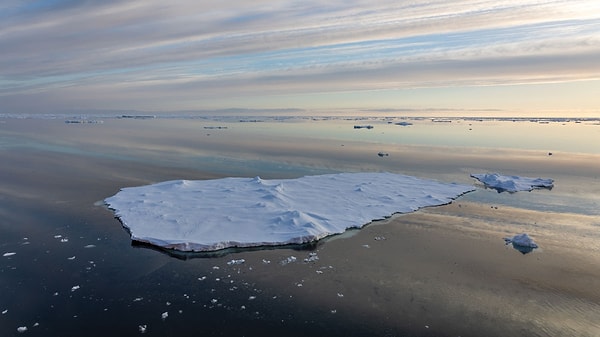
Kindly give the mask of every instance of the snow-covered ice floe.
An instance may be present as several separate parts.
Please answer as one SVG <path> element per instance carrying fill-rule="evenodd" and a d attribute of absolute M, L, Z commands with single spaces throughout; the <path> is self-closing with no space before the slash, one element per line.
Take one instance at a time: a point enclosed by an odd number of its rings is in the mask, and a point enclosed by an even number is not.
<path fill-rule="evenodd" d="M 230 178 L 196 181 L 178 180 L 137 187 L 123 188 L 115 195 L 104 200 L 129 231 L 133 240 L 171 249 L 186 251 L 211 251 L 234 247 L 250 247 L 308 243 L 353 228 L 360 228 L 374 220 L 384 219 L 395 213 L 408 213 L 423 207 L 447 204 L 460 195 L 475 190 L 472 186 L 447 183 L 390 173 L 342 173 L 304 177 L 295 179 L 266 180 L 259 178 Z"/>
<path fill-rule="evenodd" d="M 475 178 L 481 182 L 487 187 L 495 189 L 499 192 L 505 192 L 530 191 L 537 188 L 544 188 L 551 189 L 553 186 L 553 179 L 537 178 L 533 178 L 501 175 L 497 173 L 486 173 L 484 174 L 471 174 L 471 177 Z"/>
<path fill-rule="evenodd" d="M 539 247 L 527 233 L 523 233 L 510 237 L 504 238 L 507 245 L 511 243 L 513 247 L 522 253 L 525 254 L 532 252 L 535 249 Z"/>

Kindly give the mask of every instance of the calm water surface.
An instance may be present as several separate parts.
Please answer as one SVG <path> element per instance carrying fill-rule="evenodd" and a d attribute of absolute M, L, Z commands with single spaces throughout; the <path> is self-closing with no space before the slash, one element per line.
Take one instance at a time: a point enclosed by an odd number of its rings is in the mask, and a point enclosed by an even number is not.
<path fill-rule="evenodd" d="M 600 166 L 600 126 L 595 123 L 455 120 L 447 123 L 415 118 L 408 127 L 393 124 L 405 119 L 374 118 L 290 119 L 221 118 L 217 119 L 104 119 L 102 124 L 68 124 L 62 119 L 3 119 L 0 127 L 0 328 L 1 336 L 22 335 L 17 329 L 26 326 L 25 336 L 137 335 L 169 336 L 180 335 L 251 336 L 270 334 L 300 335 L 415 336 L 504 336 L 508 334 L 596 336 L 600 329 L 596 313 L 600 312 L 600 300 L 597 263 L 600 259 Z M 476 185 L 469 173 L 491 172 L 555 178 L 555 189 L 502 195 L 484 188 L 467 195 L 453 205 L 399 217 L 392 222 L 370 226 L 345 238 L 336 238 L 311 246 L 202 255 L 170 254 L 131 243 L 128 234 L 100 201 L 124 187 L 174 179 L 203 179 L 230 176 L 260 176 L 264 178 L 284 178 L 345 171 L 387 171 Z M 502 234 L 525 229 L 535 234 L 541 249 L 525 256 L 503 245 Z M 372 125 L 373 129 L 354 129 L 354 125 Z M 246 260 L 238 265 L 231 260 Z"/>

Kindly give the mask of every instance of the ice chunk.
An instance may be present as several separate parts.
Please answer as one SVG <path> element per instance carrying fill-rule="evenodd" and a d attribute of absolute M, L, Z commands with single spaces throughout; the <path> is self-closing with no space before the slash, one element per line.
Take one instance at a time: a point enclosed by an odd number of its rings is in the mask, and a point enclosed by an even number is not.
<path fill-rule="evenodd" d="M 22 333 L 26 332 L 29 329 L 25 326 L 22 326 L 17 328 L 17 332 Z"/>
<path fill-rule="evenodd" d="M 7 257 L 11 256 L 16 255 L 16 252 L 7 252 L 3 254 L 3 257 Z"/>
<path fill-rule="evenodd" d="M 234 259 L 232 260 L 227 262 L 228 265 L 238 265 L 243 264 L 245 263 L 245 259 Z"/>
<path fill-rule="evenodd" d="M 523 233 L 510 237 L 504 238 L 507 245 L 511 243 L 513 247 L 522 253 L 525 254 L 532 252 L 535 249 L 539 247 L 527 233 Z"/>
<path fill-rule="evenodd" d="M 408 213 L 423 207 L 440 205 L 449 203 L 455 198 L 474 189 L 472 186 L 445 183 L 390 173 L 341 173 L 289 179 L 269 180 L 258 178 L 229 178 L 200 181 L 176 180 L 138 187 L 124 188 L 115 195 L 106 199 L 106 203 L 129 231 L 133 240 L 171 249 L 186 251 L 210 251 L 233 247 L 266 246 L 307 243 L 335 234 L 339 234 L 350 228 L 359 228 L 374 220 L 384 219 L 395 213 Z"/>
<path fill-rule="evenodd" d="M 539 188 L 544 188 L 551 189 L 553 186 L 553 179 L 543 178 L 534 178 L 515 176 L 511 176 L 501 175 L 497 173 L 487 173 L 483 174 L 471 174 L 471 177 L 478 179 L 481 182 L 487 187 L 495 189 L 499 192 L 508 191 L 506 192 L 529 191 Z"/>

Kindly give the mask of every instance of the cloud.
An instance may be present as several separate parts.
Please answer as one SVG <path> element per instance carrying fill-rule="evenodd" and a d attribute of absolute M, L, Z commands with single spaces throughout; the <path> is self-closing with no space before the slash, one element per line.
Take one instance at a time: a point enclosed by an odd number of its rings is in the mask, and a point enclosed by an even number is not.
<path fill-rule="evenodd" d="M 72 92 L 88 98 L 88 104 L 113 97 L 129 107 L 136 107 L 136 100 L 158 95 L 196 102 L 198 96 L 222 97 L 247 95 L 431 87 L 463 85 L 485 85 L 553 81 L 567 81 L 600 78 L 600 70 L 594 59 L 600 59 L 600 5 L 595 1 L 419 1 L 407 3 L 395 1 L 333 1 L 325 3 L 314 1 L 231 1 L 215 3 L 180 1 L 175 4 L 162 1 L 54 1 L 39 5 L 8 0 L 0 6 L 0 96 L 18 98 L 33 95 L 68 97 Z M 125 99 L 124 93 L 130 94 L 131 100 Z"/>

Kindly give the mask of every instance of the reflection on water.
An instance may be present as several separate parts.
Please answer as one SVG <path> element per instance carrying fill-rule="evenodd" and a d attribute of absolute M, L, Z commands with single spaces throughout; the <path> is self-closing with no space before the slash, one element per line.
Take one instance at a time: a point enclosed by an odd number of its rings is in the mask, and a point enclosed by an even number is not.
<path fill-rule="evenodd" d="M 105 119 L 103 124 L 66 124 L 63 120 L 7 119 L 0 125 L 0 254 L 15 253 L 0 257 L 0 335 L 18 335 L 17 328 L 27 326 L 27 334 L 107 336 L 140 334 L 139 325 L 147 327 L 145 335 L 260 335 L 304 336 L 308 334 L 368 336 L 503 336 L 512 334 L 597 336 L 600 289 L 597 263 L 600 258 L 598 174 L 599 151 L 596 147 L 600 126 L 583 123 L 457 120 L 441 123 L 415 118 L 408 127 L 393 124 L 402 119 L 294 119 L 241 122 L 237 119 Z M 282 247 L 278 249 L 229 251 L 206 258 L 175 256 L 134 245 L 112 213 L 94 203 L 116 193 L 119 188 L 172 179 L 202 179 L 229 176 L 293 177 L 344 171 L 387 171 L 475 185 L 469 173 L 490 172 L 555 178 L 555 188 L 507 195 L 481 189 L 446 206 L 397 217 L 309 247 Z M 526 256 L 504 246 L 502 237 L 527 231 L 541 247 Z M 371 124 L 374 129 L 353 129 L 354 124 Z M 391 155 L 379 158 L 380 151 Z"/>

